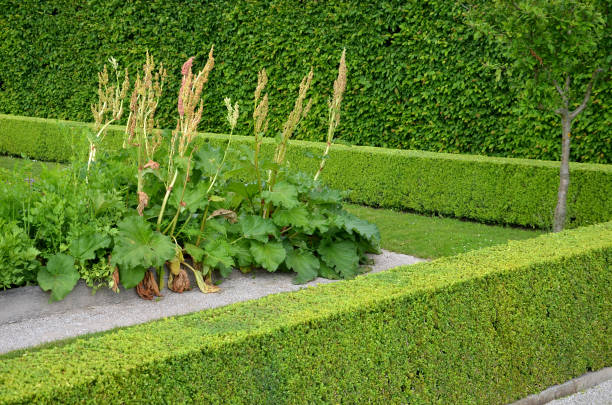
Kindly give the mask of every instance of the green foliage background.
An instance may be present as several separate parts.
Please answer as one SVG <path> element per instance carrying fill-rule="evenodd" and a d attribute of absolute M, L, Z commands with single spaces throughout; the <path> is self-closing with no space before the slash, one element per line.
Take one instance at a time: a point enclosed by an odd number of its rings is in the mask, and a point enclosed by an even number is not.
<path fill-rule="evenodd" d="M 275 133 L 291 108 L 300 78 L 313 66 L 315 70 L 313 94 L 315 104 L 297 137 L 310 140 L 323 140 L 326 128 L 326 109 L 341 49 L 347 47 L 349 79 L 338 138 L 353 144 L 556 160 L 560 153 L 560 129 L 558 116 L 539 110 L 521 96 L 516 88 L 524 78 L 512 76 L 508 61 L 503 59 L 497 45 L 482 38 L 476 40 L 464 21 L 464 6 L 443 0 L 377 1 L 244 1 L 93 1 L 59 0 L 51 2 L 32 0 L 1 0 L 0 5 L 0 113 L 90 121 L 89 105 L 95 98 L 96 74 L 111 55 L 134 75 L 148 50 L 169 68 L 170 81 L 158 116 L 163 127 L 175 127 L 175 102 L 180 80 L 180 66 L 189 56 L 196 55 L 195 68 L 203 67 L 209 47 L 214 43 L 217 63 L 205 94 L 206 109 L 201 130 L 225 133 L 223 97 L 229 96 L 238 101 L 243 111 L 236 133 L 251 134 L 250 111 L 257 70 L 266 67 L 270 77 L 271 127 Z M 612 87 L 604 78 L 594 92 L 591 106 L 576 122 L 573 132 L 572 161 L 612 163 L 610 95 Z M 610 46 L 610 35 L 601 46 Z"/>

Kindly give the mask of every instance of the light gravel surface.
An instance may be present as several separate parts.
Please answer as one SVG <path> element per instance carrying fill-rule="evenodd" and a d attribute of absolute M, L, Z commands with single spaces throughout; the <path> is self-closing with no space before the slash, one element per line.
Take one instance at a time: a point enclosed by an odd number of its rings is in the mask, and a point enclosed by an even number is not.
<path fill-rule="evenodd" d="M 549 402 L 548 405 L 612 405 L 612 380 L 608 380 L 593 387 L 575 394 Z"/>
<path fill-rule="evenodd" d="M 44 292 L 38 287 L 24 287 L 0 292 L 0 353 L 35 346 L 43 343 L 90 333 L 108 330 L 118 327 L 127 326 L 176 315 L 180 315 L 262 297 L 271 294 L 293 291 L 310 286 L 335 281 L 319 278 L 304 285 L 296 285 L 292 283 L 294 275 L 290 273 L 269 273 L 263 270 L 245 275 L 236 270 L 220 285 L 221 291 L 213 294 L 204 294 L 199 291 L 192 279 L 192 290 L 179 294 L 167 290 L 163 290 L 164 297 L 156 301 L 146 301 L 139 298 L 134 290 L 121 291 L 118 295 L 107 289 L 99 290 L 95 296 L 91 296 L 91 290 L 81 283 L 62 301 L 49 304 L 49 294 Z M 382 250 L 382 254 L 373 256 L 372 272 L 377 272 L 403 265 L 413 264 L 424 260 L 415 257 Z"/>

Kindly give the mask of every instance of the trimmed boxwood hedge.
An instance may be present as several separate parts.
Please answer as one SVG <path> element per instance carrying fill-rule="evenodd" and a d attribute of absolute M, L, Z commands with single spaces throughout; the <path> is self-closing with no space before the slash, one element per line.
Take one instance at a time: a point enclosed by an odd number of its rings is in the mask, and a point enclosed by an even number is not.
<path fill-rule="evenodd" d="M 508 403 L 580 375 L 612 364 L 612 271 L 612 222 L 498 246 L 335 283 L 143 324 L 52 345 L 0 356 L 0 404 L 25 403 L 280 403 L 463 403 L 486 404 Z"/>
<path fill-rule="evenodd" d="M 327 103 L 341 50 L 347 47 L 348 83 L 338 137 L 355 144 L 430 151 L 544 159 L 558 159 L 561 147 L 560 117 L 537 107 L 538 100 L 524 100 L 520 90 L 524 80 L 503 57 L 497 44 L 484 38 L 475 39 L 472 31 L 465 23 L 465 3 L 446 0 L 347 0 L 305 1 L 285 0 L 145 1 L 5 0 L 0 3 L 0 109 L 2 113 L 86 121 L 92 116 L 89 107 L 96 97 L 97 73 L 109 57 L 114 56 L 122 67 L 128 67 L 133 78 L 142 66 L 147 49 L 169 69 L 169 80 L 157 116 L 165 127 L 174 128 L 181 66 L 188 57 L 195 56 L 195 67 L 202 67 L 211 44 L 215 44 L 216 64 L 204 94 L 206 109 L 202 125 L 212 132 L 226 132 L 224 97 L 232 97 L 247 112 L 252 106 L 257 70 L 268 69 L 272 128 L 278 128 L 293 106 L 297 86 L 310 67 L 314 67 L 313 108 L 296 136 L 306 140 L 323 141 L 326 131 Z M 610 138 L 612 81 L 603 79 L 596 84 L 589 107 L 573 125 L 572 161 L 612 163 L 612 142 Z M 236 132 L 252 134 L 250 114 L 242 114 Z M 606 35 L 598 46 L 601 51 L 612 49 L 612 36 Z M 578 77 L 574 89 L 584 90 L 586 77 Z M 609 8 L 605 0 L 597 0 L 605 18 Z"/>
<path fill-rule="evenodd" d="M 551 227 L 559 179 L 557 162 L 475 156 L 340 145 L 334 144 L 322 178 L 333 187 L 348 191 L 348 200 L 361 204 L 471 219 L 483 222 L 508 224 L 547 229 Z M 25 155 L 39 160 L 67 161 L 72 153 L 87 153 L 86 141 L 83 131 L 87 124 L 63 121 L 0 115 L 0 154 Z M 571 168 L 571 181 L 568 200 L 568 228 L 612 220 L 612 165 L 586 164 L 572 163 Z M 304 141 L 292 141 L 287 156 L 292 165 L 302 170 L 314 173 L 324 148 L 323 144 Z M 104 144 L 107 149 L 119 148 L 122 141 L 122 127 L 113 127 Z M 204 134 L 202 140 L 219 143 L 226 142 L 227 135 Z M 265 139 L 264 153 L 272 153 L 274 140 Z M 249 143 L 253 138 L 236 136 L 234 143 Z"/>

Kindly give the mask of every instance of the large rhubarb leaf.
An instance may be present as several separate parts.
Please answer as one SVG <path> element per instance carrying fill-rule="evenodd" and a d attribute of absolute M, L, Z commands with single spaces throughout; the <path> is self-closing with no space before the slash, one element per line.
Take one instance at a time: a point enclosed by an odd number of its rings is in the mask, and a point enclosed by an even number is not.
<path fill-rule="evenodd" d="M 177 192 L 172 193 L 170 199 L 171 206 L 176 208 L 181 207 L 185 207 L 189 212 L 194 213 L 199 210 L 203 210 L 208 204 L 208 197 L 207 190 L 208 186 L 206 182 L 199 182 L 194 186 L 187 187 L 184 194 Z"/>
<path fill-rule="evenodd" d="M 204 246 L 205 254 L 204 263 L 212 268 L 216 268 L 220 265 L 231 268 L 234 264 L 232 247 L 225 239 L 213 239 Z"/>
<path fill-rule="evenodd" d="M 339 227 L 344 229 L 348 232 L 358 235 L 362 237 L 376 245 L 380 244 L 380 234 L 377 226 L 374 224 L 353 215 L 347 212 L 342 212 L 336 219 L 336 223 Z"/>
<path fill-rule="evenodd" d="M 299 203 L 297 196 L 297 188 L 293 185 L 289 183 L 285 182 L 279 182 L 274 187 L 273 191 L 263 191 L 262 196 L 266 201 L 271 203 L 276 206 L 281 206 L 287 208 L 292 208 L 298 205 Z"/>
<path fill-rule="evenodd" d="M 311 213 L 310 219 L 308 223 L 304 228 L 305 232 L 308 234 L 313 234 L 317 230 L 323 234 L 329 231 L 330 225 L 330 220 L 322 214 L 317 212 L 313 215 Z"/>
<path fill-rule="evenodd" d="M 242 239 L 233 245 L 234 255 L 235 258 L 239 267 L 246 267 L 250 266 L 253 262 L 253 257 L 250 251 L 250 241 Z"/>
<path fill-rule="evenodd" d="M 242 182 L 230 182 L 227 187 L 227 191 L 233 192 L 245 199 L 252 199 L 259 191 L 259 186 L 255 183 L 245 184 Z"/>
<path fill-rule="evenodd" d="M 175 256 L 175 246 L 169 237 L 153 230 L 148 222 L 139 216 L 133 216 L 127 218 L 118 224 L 119 231 L 115 239 L 115 244 L 112 255 L 112 261 L 122 267 L 131 268 L 144 267 L 142 268 L 157 267 L 163 265 L 166 260 L 169 260 Z"/>
<path fill-rule="evenodd" d="M 119 274 L 122 285 L 127 289 L 133 288 L 137 286 L 144 278 L 147 268 L 140 266 L 133 267 L 121 266 L 119 268 Z"/>
<path fill-rule="evenodd" d="M 336 242 L 328 240 L 321 241 L 321 243 L 317 251 L 325 262 L 339 272 L 343 278 L 352 278 L 357 274 L 359 259 L 357 252 L 356 245 L 351 241 L 342 241 Z"/>
<path fill-rule="evenodd" d="M 302 284 L 312 280 L 317 277 L 320 264 L 319 260 L 309 251 L 304 251 L 299 249 L 295 249 L 288 253 L 286 260 L 287 267 L 295 271 L 297 275 L 294 281 L 297 284 Z"/>
<path fill-rule="evenodd" d="M 194 158 L 195 164 L 195 168 L 201 172 L 205 176 L 213 176 L 217 171 L 223 159 L 223 152 L 218 148 L 205 143 L 195 154 Z"/>
<path fill-rule="evenodd" d="M 74 258 L 68 255 L 59 253 L 51 257 L 47 263 L 46 267 L 40 269 L 38 273 L 37 280 L 41 288 L 45 291 L 51 290 L 51 294 L 50 301 L 57 301 L 61 300 L 74 288 L 80 277 L 74 263 Z"/>
<path fill-rule="evenodd" d="M 186 244 L 185 245 L 185 250 L 192 258 L 194 262 L 202 262 L 203 259 L 205 255 L 205 250 L 195 245 L 188 243 Z"/>
<path fill-rule="evenodd" d="M 269 235 L 278 236 L 278 229 L 271 220 L 267 220 L 259 216 L 249 215 L 239 220 L 239 222 L 243 236 L 249 239 L 254 239 L 266 243 L 269 239 Z"/>
<path fill-rule="evenodd" d="M 95 251 L 106 248 L 110 245 L 111 241 L 110 237 L 106 234 L 94 233 L 89 233 L 81 236 L 78 239 L 71 241 L 69 250 L 71 255 L 77 260 L 82 262 L 88 260 L 93 260 L 96 256 Z"/>
<path fill-rule="evenodd" d="M 333 269 L 327 265 L 324 261 L 320 261 L 320 266 L 318 271 L 318 275 L 321 277 L 335 280 L 340 279 L 340 275 Z"/>
<path fill-rule="evenodd" d="M 287 226 L 300 227 L 305 227 L 309 225 L 309 219 L 308 212 L 305 206 L 301 205 L 290 209 L 280 209 L 275 212 L 272 217 L 274 223 L 279 226 L 283 227 Z"/>
<path fill-rule="evenodd" d="M 256 263 L 260 265 L 267 270 L 271 272 L 276 271 L 279 265 L 285 260 L 286 254 L 285 248 L 283 246 L 281 242 L 276 242 L 260 243 L 252 240 L 250 251 Z"/>
<path fill-rule="evenodd" d="M 342 202 L 342 195 L 339 191 L 331 189 L 326 189 L 319 191 L 311 191 L 309 194 L 309 199 L 312 203 L 327 204 L 338 204 Z"/>

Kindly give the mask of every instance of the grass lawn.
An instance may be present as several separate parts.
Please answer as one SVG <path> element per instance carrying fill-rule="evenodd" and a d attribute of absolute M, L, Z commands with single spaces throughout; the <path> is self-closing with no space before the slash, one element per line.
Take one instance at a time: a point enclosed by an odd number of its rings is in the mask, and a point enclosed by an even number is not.
<path fill-rule="evenodd" d="M 17 165 L 26 162 L 24 159 L 16 158 L 5 156 L 0 156 L 0 168 L 11 170 Z M 43 164 L 49 167 L 56 167 L 61 165 L 57 163 L 48 162 L 30 161 L 32 165 L 31 169 L 33 176 L 37 176 L 40 172 Z"/>
<path fill-rule="evenodd" d="M 469 251 L 498 244 L 503 244 L 510 240 L 519 240 L 535 237 L 545 232 L 538 230 L 529 230 L 509 227 L 488 225 L 449 218 L 427 216 L 384 209 L 376 209 L 357 205 L 345 204 L 345 208 L 350 212 L 377 225 L 380 231 L 382 240 L 382 248 L 392 251 L 430 259 L 446 256 L 450 256 Z"/>

